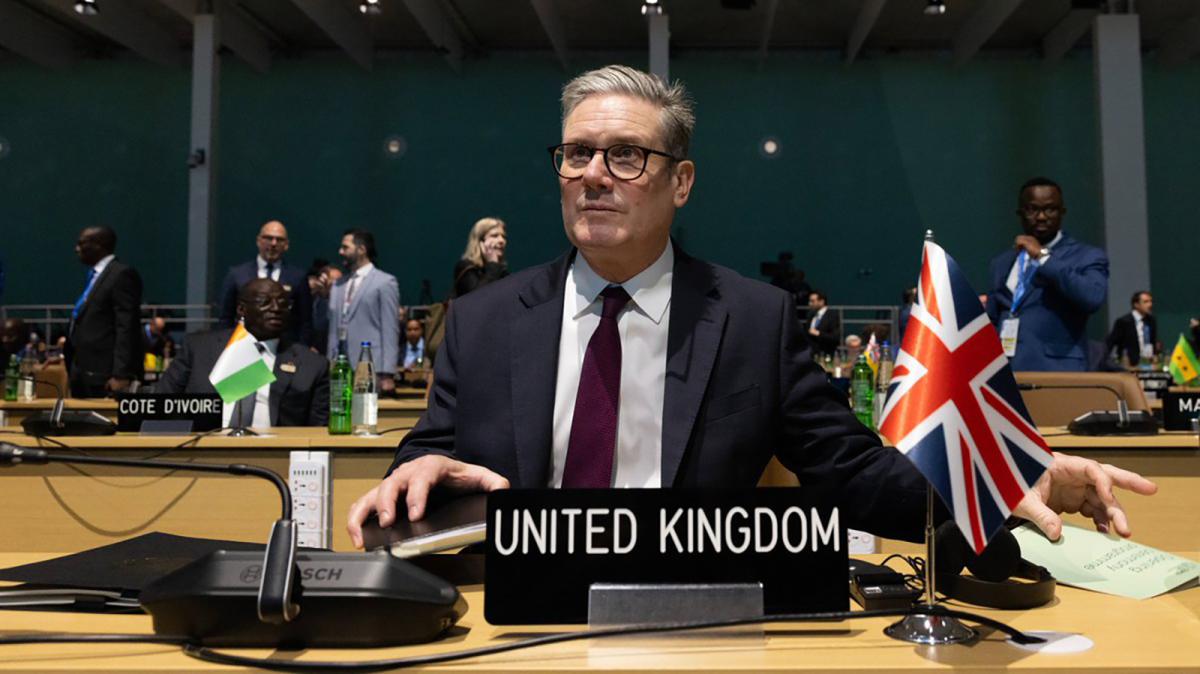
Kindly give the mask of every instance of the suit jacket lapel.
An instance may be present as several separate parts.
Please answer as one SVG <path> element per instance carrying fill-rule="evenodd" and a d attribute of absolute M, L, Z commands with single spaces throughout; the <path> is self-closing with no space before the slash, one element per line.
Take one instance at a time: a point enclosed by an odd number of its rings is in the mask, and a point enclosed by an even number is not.
<path fill-rule="evenodd" d="M 104 269 L 95 280 L 77 316 L 73 319 L 71 329 L 85 315 L 89 308 L 93 304 L 92 300 L 97 294 L 101 287 L 111 275 L 114 265 L 118 262 L 115 257 Z"/>
<path fill-rule="evenodd" d="M 296 367 L 298 360 L 295 350 L 295 345 L 287 345 L 286 347 L 282 344 L 276 356 L 274 368 L 275 381 L 270 385 L 269 406 L 269 417 L 271 426 L 277 426 L 278 422 L 281 399 L 288 389 L 292 378 L 295 371 L 293 367 L 291 372 L 280 368 L 282 364 L 289 363 Z"/>
<path fill-rule="evenodd" d="M 573 250 L 547 266 L 519 291 L 520 308 L 510 324 L 511 390 L 513 430 L 520 487 L 543 487 L 548 480 L 553 438 L 553 419 L 560 335 L 562 322 L 565 277 L 574 255 Z"/>
<path fill-rule="evenodd" d="M 674 483 L 701 406 L 723 333 L 727 311 L 720 301 L 719 290 L 707 267 L 693 260 L 676 247 L 676 262 L 673 276 L 663 413 L 661 482 L 664 487 Z"/>
<path fill-rule="evenodd" d="M 350 306 L 347 312 L 346 321 L 349 322 L 355 314 L 357 309 L 361 303 L 361 299 L 365 294 L 367 290 L 371 288 L 378 274 L 373 270 L 360 279 L 355 288 L 354 294 L 351 298 Z"/>

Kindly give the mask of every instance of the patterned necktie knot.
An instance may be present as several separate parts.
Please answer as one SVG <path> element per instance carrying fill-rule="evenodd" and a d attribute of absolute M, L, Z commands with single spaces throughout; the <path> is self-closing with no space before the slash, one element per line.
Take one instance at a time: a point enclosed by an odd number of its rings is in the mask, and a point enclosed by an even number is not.
<path fill-rule="evenodd" d="M 615 318 L 622 311 L 625 306 L 631 299 L 626 290 L 620 286 L 609 286 L 603 290 L 600 294 L 604 301 L 601 313 L 603 318 Z"/>

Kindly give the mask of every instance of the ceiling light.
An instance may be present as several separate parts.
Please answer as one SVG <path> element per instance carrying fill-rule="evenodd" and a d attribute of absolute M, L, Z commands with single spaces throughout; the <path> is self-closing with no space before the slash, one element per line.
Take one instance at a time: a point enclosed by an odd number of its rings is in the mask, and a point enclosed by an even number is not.
<path fill-rule="evenodd" d="M 659 4 L 659 0 L 644 0 L 641 10 L 642 15 L 663 15 L 663 7 Z"/>
<path fill-rule="evenodd" d="M 381 0 L 364 0 L 359 4 L 359 9 L 361 13 L 374 16 L 382 14 L 382 9 L 380 5 Z"/>
<path fill-rule="evenodd" d="M 927 4 L 923 11 L 924 14 L 928 16 L 939 16 L 945 14 L 947 10 L 947 7 L 944 0 L 927 0 Z"/>
<path fill-rule="evenodd" d="M 89 16 L 94 16 L 99 14 L 98 0 L 79 0 L 74 3 L 74 11 L 80 15 Z"/>

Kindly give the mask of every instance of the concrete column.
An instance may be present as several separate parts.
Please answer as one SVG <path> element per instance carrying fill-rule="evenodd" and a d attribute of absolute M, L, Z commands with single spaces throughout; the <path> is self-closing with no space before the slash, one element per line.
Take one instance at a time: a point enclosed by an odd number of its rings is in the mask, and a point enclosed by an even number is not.
<path fill-rule="evenodd" d="M 218 23 L 216 14 L 196 14 L 193 23 L 193 33 L 191 129 L 189 155 L 189 175 L 186 303 L 191 304 L 206 304 L 209 300 L 213 222 L 216 185 L 216 133 L 218 117 L 219 45 Z M 192 316 L 199 319 L 204 313 L 193 311 Z"/>
<path fill-rule="evenodd" d="M 1093 30 L 1102 195 L 1105 247 L 1110 260 L 1108 312 L 1110 319 L 1128 312 L 1128 298 L 1135 290 L 1150 289 L 1150 269 L 1142 81 L 1142 61 L 1140 47 L 1139 18 L 1136 14 L 1103 14 L 1096 17 Z"/>
<path fill-rule="evenodd" d="M 657 75 L 664 81 L 669 81 L 669 41 L 670 35 L 668 14 L 664 13 L 651 13 L 647 15 L 649 32 L 649 68 L 651 73 Z"/>

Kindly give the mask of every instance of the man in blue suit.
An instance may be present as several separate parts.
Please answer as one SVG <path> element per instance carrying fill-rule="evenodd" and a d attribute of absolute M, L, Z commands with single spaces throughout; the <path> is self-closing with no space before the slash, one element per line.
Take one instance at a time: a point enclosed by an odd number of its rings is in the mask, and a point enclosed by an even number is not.
<path fill-rule="evenodd" d="M 255 278 L 270 278 L 283 286 L 289 297 L 292 307 L 287 338 L 291 341 L 310 346 L 314 343 L 312 331 L 312 300 L 305 272 L 299 268 L 286 264 L 283 258 L 289 247 L 288 233 L 283 223 L 273 220 L 262 225 L 256 239 L 258 254 L 255 259 L 230 268 L 225 276 L 220 293 L 218 328 L 232 328 L 237 321 L 238 294 L 243 287 Z"/>
<path fill-rule="evenodd" d="M 1104 305 L 1107 293 L 1109 261 L 1101 249 L 1083 243 L 1060 231 L 1066 210 L 1060 186 L 1048 178 L 1038 177 L 1025 182 L 1020 191 L 1017 212 L 1023 232 L 1015 238 L 1013 248 L 995 257 L 990 264 L 990 290 L 987 303 L 987 313 L 998 330 L 1014 371 L 1084 371 L 1088 369 L 1086 325 L 1089 317 Z"/>
<path fill-rule="evenodd" d="M 388 477 L 352 505 L 346 525 L 354 545 L 362 546 L 361 523 L 374 511 L 384 527 L 396 521 L 399 507 L 413 520 L 422 519 L 432 487 L 475 491 L 519 487 L 754 487 L 773 454 L 798 475 L 802 485 L 842 508 L 843 523 L 887 536 L 920 540 L 927 484 L 912 463 L 858 422 L 816 362 L 798 321 L 792 294 L 687 255 L 668 236 L 675 212 L 689 201 L 696 165 L 686 157 L 695 116 L 684 88 L 626 66 L 610 66 L 578 76 L 563 91 L 562 143 L 549 148 L 560 189 L 562 219 L 571 248 L 553 262 L 519 272 L 455 300 L 448 315 L 427 412 L 400 445 Z M 1057 539 L 1062 523 L 1052 509 L 1086 512 L 1101 526 L 1129 535 L 1127 519 L 1112 493 L 1114 485 L 1152 494 L 1156 486 L 1135 474 L 1078 457 L 1058 455 L 1044 478 L 1016 510 Z"/>

